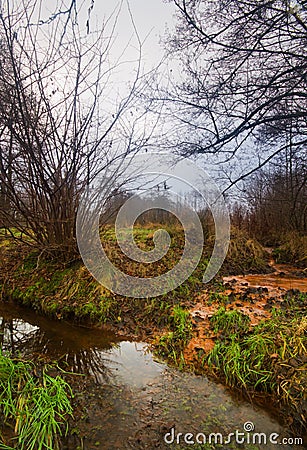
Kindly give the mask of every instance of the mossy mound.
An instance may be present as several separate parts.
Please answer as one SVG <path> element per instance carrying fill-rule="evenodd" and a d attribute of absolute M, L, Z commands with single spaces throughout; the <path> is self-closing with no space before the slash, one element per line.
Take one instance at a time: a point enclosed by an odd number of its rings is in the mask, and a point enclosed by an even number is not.
<path fill-rule="evenodd" d="M 228 252 L 222 267 L 222 273 L 226 275 L 235 275 L 253 273 L 267 273 L 271 271 L 271 269 L 268 264 L 268 255 L 260 243 L 256 240 L 249 237 L 246 232 L 233 227 L 231 230 L 231 234 Z"/>

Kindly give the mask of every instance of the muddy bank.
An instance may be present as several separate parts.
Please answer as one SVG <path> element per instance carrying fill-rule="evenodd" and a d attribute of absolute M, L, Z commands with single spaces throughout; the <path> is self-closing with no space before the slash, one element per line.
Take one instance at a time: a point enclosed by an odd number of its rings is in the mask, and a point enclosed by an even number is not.
<path fill-rule="evenodd" d="M 233 387 L 241 389 L 251 398 L 261 399 L 261 394 L 283 413 L 286 422 L 296 430 L 306 430 L 307 420 L 307 323 L 306 313 L 307 305 L 307 294 L 296 289 L 287 289 L 268 283 L 268 279 L 265 275 L 266 285 L 259 287 L 249 282 L 250 276 L 225 278 L 219 293 L 209 290 L 198 296 L 196 304 L 190 309 L 193 326 L 193 336 L 183 351 L 185 359 L 199 373 L 209 373 Z M 306 292 L 306 280 L 301 280 L 302 287 Z"/>
<path fill-rule="evenodd" d="M 268 256 L 268 264 L 271 270 L 269 273 L 265 273 L 249 274 L 223 277 L 223 283 L 227 285 L 229 284 L 236 285 L 236 290 L 240 290 L 240 285 L 261 289 L 270 296 L 275 296 L 279 297 L 287 291 L 298 291 L 306 293 L 307 291 L 307 268 L 303 269 L 302 266 L 298 266 L 287 264 L 276 263 L 276 262 L 273 256 L 275 249 L 266 247 L 265 250 Z"/>
<path fill-rule="evenodd" d="M 221 282 L 202 290 L 199 294 L 194 296 L 194 303 L 190 310 L 194 331 L 194 335 L 185 349 L 185 358 L 188 362 L 195 357 L 195 349 L 201 349 L 206 353 L 213 349 L 217 336 L 211 329 L 210 320 L 216 311 L 222 306 L 228 311 L 239 311 L 250 319 L 250 327 L 254 327 L 264 320 L 272 319 L 272 311 L 281 308 L 285 309 L 288 305 L 287 300 L 293 299 L 294 304 L 297 298 L 299 303 L 305 300 L 307 291 L 307 276 L 305 272 L 294 266 L 283 264 L 276 264 L 272 256 L 272 248 L 266 248 L 269 257 L 268 264 L 271 269 L 271 273 L 223 276 Z M 303 313 L 305 308 L 301 307 Z"/>

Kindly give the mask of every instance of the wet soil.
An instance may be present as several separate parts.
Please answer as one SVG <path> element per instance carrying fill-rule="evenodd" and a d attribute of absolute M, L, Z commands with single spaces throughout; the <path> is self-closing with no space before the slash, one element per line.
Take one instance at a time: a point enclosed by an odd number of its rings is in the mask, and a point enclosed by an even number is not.
<path fill-rule="evenodd" d="M 193 337 L 185 349 L 184 355 L 187 362 L 197 364 L 199 360 L 199 352 L 207 353 L 213 349 L 217 336 L 214 334 L 210 325 L 210 319 L 215 312 L 222 306 L 227 310 L 237 310 L 250 317 L 250 326 L 253 327 L 258 324 L 261 320 L 267 320 L 271 318 L 271 311 L 273 307 L 279 308 L 285 299 L 294 294 L 303 293 L 307 292 L 307 273 L 290 265 L 282 264 L 276 264 L 272 258 L 269 264 L 273 271 L 268 274 L 253 274 L 223 277 L 222 284 L 222 288 L 219 295 L 216 295 L 215 289 L 208 288 L 204 290 L 197 296 L 194 305 L 190 308 L 194 330 Z M 266 249 L 270 253 L 272 249 Z"/>

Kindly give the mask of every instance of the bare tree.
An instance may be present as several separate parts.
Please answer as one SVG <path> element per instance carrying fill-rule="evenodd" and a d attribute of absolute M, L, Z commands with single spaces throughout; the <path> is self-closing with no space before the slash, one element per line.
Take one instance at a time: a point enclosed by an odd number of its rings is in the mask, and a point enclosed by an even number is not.
<path fill-rule="evenodd" d="M 10 229 L 14 227 L 26 237 L 26 242 L 39 248 L 44 252 L 69 257 L 76 252 L 75 231 L 75 218 L 81 191 L 99 174 L 106 172 L 110 183 L 110 192 L 116 187 L 116 180 L 112 175 L 112 165 L 137 151 L 145 141 L 145 135 L 138 133 L 137 123 L 141 118 L 135 111 L 134 97 L 141 84 L 141 44 L 139 40 L 139 55 L 136 61 L 134 77 L 124 96 L 117 94 L 111 82 L 112 74 L 120 62 L 111 63 L 110 54 L 119 13 L 119 8 L 106 21 L 100 30 L 91 31 L 89 22 L 92 5 L 89 1 L 87 20 L 83 23 L 82 8 L 78 9 L 76 1 L 54 5 L 54 11 L 46 14 L 46 1 L 7 1 L 0 2 L 0 42 L 1 50 L 0 73 L 0 205 L 2 225 Z M 129 112 L 129 125 L 124 116 Z M 131 121 L 132 110 L 134 115 Z"/>
<path fill-rule="evenodd" d="M 179 60 L 183 80 L 179 81 L 174 71 L 170 74 L 167 87 L 161 88 L 157 100 L 167 103 L 166 113 L 170 115 L 173 127 L 169 144 L 183 155 L 207 154 L 218 155 L 218 161 L 231 160 L 234 155 L 239 156 L 241 151 L 258 154 L 258 159 L 249 160 L 249 165 L 242 174 L 230 180 L 231 184 L 262 167 L 290 145 L 294 148 L 304 151 L 307 141 L 307 105 L 306 82 L 307 56 L 307 10 L 305 1 L 277 0 L 169 0 L 176 6 L 178 21 L 175 33 L 167 38 L 167 47 L 171 58 Z"/>
<path fill-rule="evenodd" d="M 307 175 L 306 156 L 304 160 L 293 152 L 289 151 L 280 154 L 278 160 L 273 164 L 255 174 L 247 184 L 246 195 L 249 207 L 243 221 L 248 221 L 248 227 L 251 234 L 264 241 L 274 238 L 279 240 L 286 231 L 295 231 L 302 234 L 307 233 L 307 191 L 306 187 Z"/>

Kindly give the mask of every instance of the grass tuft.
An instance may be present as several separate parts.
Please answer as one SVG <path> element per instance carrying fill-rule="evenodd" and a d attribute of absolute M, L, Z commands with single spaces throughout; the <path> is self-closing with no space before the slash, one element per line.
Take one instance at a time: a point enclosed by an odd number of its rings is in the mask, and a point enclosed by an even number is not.
<path fill-rule="evenodd" d="M 13 437 L 7 442 L 0 441 L 0 450 L 16 448 L 20 450 L 56 450 L 60 448 L 60 437 L 67 433 L 67 417 L 72 415 L 72 408 L 69 397 L 72 397 L 71 389 L 67 382 L 58 375 L 53 377 L 47 373 L 51 366 L 45 366 L 38 375 L 33 363 L 11 358 L 0 352 L 0 411 L 6 425 L 13 425 L 14 430 Z"/>
<path fill-rule="evenodd" d="M 250 318 L 246 315 L 239 311 L 235 310 L 226 311 L 225 307 L 222 306 L 214 313 L 210 320 L 211 325 L 215 333 L 221 332 L 221 333 L 229 335 L 229 334 L 236 333 L 242 334 L 247 332 L 249 328 L 250 324 Z"/>
<path fill-rule="evenodd" d="M 192 325 L 190 313 L 179 305 L 175 305 L 173 308 L 169 324 L 171 331 L 164 334 L 158 339 L 157 347 L 160 355 L 165 356 L 171 360 L 181 369 L 185 364 L 183 353 L 184 348 L 192 335 Z"/>

